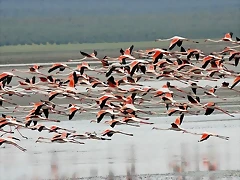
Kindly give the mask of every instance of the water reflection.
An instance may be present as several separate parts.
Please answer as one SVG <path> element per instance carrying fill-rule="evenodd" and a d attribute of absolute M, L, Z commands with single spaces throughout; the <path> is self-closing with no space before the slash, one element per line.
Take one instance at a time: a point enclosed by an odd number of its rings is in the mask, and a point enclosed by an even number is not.
<path fill-rule="evenodd" d="M 183 144 L 181 144 L 181 150 L 179 154 L 171 154 L 171 155 L 168 166 L 169 168 L 169 172 L 172 172 L 176 179 L 180 180 L 187 179 L 191 177 L 196 180 L 204 179 L 213 180 L 220 179 L 220 177 L 215 175 L 217 175 L 221 172 L 220 166 L 221 168 L 221 163 L 223 162 L 225 165 L 225 161 L 229 164 L 230 164 L 229 160 L 231 159 L 225 158 L 229 157 L 229 153 L 225 153 L 225 157 L 221 157 L 223 161 L 222 161 L 221 160 L 219 154 L 218 149 L 214 148 L 210 146 L 207 150 L 207 153 L 199 153 L 199 145 L 192 149 L 194 152 L 192 158 L 191 152 L 187 151 L 190 150 L 189 145 Z M 227 170 L 230 166 L 223 168 L 222 170 Z M 204 173 L 204 172 L 208 172 L 209 173 Z M 232 179 L 230 178 L 228 177 L 228 179 Z"/>
<path fill-rule="evenodd" d="M 135 175 L 136 175 L 135 159 L 135 147 L 133 144 L 131 147 L 130 155 L 129 159 L 131 163 L 131 166 L 129 167 L 127 167 L 126 172 L 126 179 L 129 180 L 133 180 Z"/>
<path fill-rule="evenodd" d="M 43 178 L 42 176 L 44 173 L 44 179 L 52 179 L 56 180 L 61 179 L 78 179 L 83 177 L 82 173 L 83 171 L 84 176 L 95 177 L 96 180 L 99 175 L 102 175 L 102 170 L 104 169 L 108 172 L 104 179 L 112 180 L 116 179 L 123 179 L 132 180 L 139 179 L 139 177 L 147 171 L 141 172 L 143 169 L 139 163 L 139 153 L 138 155 L 139 147 L 138 149 L 134 143 L 128 147 L 127 150 L 121 153 L 125 153 L 124 159 L 119 160 L 120 158 L 114 149 L 115 148 L 109 148 L 105 154 L 102 154 L 101 160 L 106 160 L 106 164 L 101 163 L 97 160 L 91 164 L 87 164 L 87 168 L 84 169 L 85 164 L 81 164 L 81 160 L 82 154 L 75 153 L 61 152 L 60 153 L 55 151 L 51 152 L 47 155 L 49 159 L 45 160 L 50 164 L 44 164 L 44 168 L 43 172 L 38 169 L 42 167 L 40 155 L 34 158 L 28 163 L 38 165 L 33 167 L 31 176 L 28 174 L 24 174 L 15 179 L 30 179 L 39 180 Z M 162 163 L 166 163 L 167 173 L 156 175 L 160 179 L 166 177 L 173 177 L 171 178 L 181 180 L 188 179 L 201 180 L 199 179 L 214 180 L 221 179 L 222 170 L 231 169 L 229 165 L 231 165 L 235 162 L 229 162 L 231 154 L 224 152 L 229 151 L 227 147 L 220 152 L 219 147 L 210 146 L 204 149 L 198 143 L 194 146 L 188 143 L 181 143 L 178 149 L 168 148 L 170 151 L 164 151 L 168 154 L 159 154 L 156 152 L 156 156 L 169 156 L 162 161 L 155 162 L 158 160 L 153 161 L 158 168 L 160 173 L 161 171 Z M 146 158 L 145 162 L 148 163 L 149 167 L 153 165 Z M 120 174 L 118 170 L 123 168 L 123 173 Z M 4 157 L 3 158 L 0 162 L 4 162 Z M 144 178 L 146 175 L 142 175 Z M 149 179 L 155 179 L 154 177 Z"/>

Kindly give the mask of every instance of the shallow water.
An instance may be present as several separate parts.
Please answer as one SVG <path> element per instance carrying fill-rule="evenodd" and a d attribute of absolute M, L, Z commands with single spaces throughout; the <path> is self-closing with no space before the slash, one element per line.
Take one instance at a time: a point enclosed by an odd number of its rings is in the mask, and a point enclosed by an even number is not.
<path fill-rule="evenodd" d="M 212 121 L 206 122 L 205 116 L 186 116 L 182 127 L 193 132 L 199 132 L 207 131 L 231 137 L 229 141 L 211 137 L 205 142 L 198 143 L 199 136 L 188 134 L 184 134 L 180 132 L 150 130 L 154 125 L 143 125 L 139 128 L 135 127 L 117 126 L 116 129 L 126 132 L 132 132 L 134 136 L 130 137 L 119 134 L 114 135 L 111 141 L 83 140 L 86 144 L 85 145 L 69 144 L 34 143 L 38 136 L 50 137 L 53 135 L 46 132 L 37 132 L 24 129 L 20 131 L 31 139 L 25 140 L 21 140 L 20 145 L 27 148 L 27 152 L 22 152 L 6 144 L 0 149 L 1 179 L 34 179 L 53 178 L 57 179 L 62 176 L 70 178 L 73 176 L 78 177 L 107 176 L 111 171 L 115 176 L 126 175 L 128 170 L 133 174 L 162 174 L 167 177 L 166 173 L 174 173 L 174 167 L 181 167 L 181 172 L 186 173 L 191 172 L 191 176 L 203 171 L 208 171 L 208 167 L 204 160 L 207 160 L 216 166 L 214 171 L 219 171 L 223 175 L 230 170 L 240 170 L 240 154 L 239 150 L 240 144 L 240 138 L 239 134 L 240 126 L 239 120 L 228 120 L 228 116 L 216 115 L 211 116 Z M 98 134 L 106 129 L 106 124 L 101 124 L 89 123 L 89 121 L 63 121 L 60 126 L 71 129 L 72 127 L 80 133 L 96 131 Z M 175 116 L 164 118 L 151 118 L 155 126 L 164 128 L 168 128 L 170 123 L 175 119 Z M 226 119 L 223 121 L 218 121 L 222 117 Z M 51 126 L 54 123 L 44 123 Z M 240 117 L 238 114 L 236 118 Z"/>

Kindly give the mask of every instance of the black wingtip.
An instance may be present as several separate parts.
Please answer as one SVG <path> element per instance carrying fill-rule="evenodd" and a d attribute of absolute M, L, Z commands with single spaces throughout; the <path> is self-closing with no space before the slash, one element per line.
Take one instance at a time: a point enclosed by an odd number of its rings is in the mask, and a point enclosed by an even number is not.
<path fill-rule="evenodd" d="M 185 48 L 181 47 L 180 50 L 180 52 L 186 52 Z"/>

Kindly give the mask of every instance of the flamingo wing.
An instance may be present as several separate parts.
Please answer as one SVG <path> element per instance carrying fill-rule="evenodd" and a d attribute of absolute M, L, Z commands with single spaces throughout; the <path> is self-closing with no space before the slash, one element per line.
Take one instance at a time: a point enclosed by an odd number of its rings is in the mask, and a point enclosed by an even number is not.
<path fill-rule="evenodd" d="M 213 113 L 214 112 L 214 108 L 207 108 L 204 115 L 209 115 Z"/>
<path fill-rule="evenodd" d="M 188 95 L 187 96 L 188 100 L 193 104 L 198 104 L 199 103 L 198 100 L 194 99 L 192 96 Z"/>
<path fill-rule="evenodd" d="M 205 133 L 203 133 L 200 140 L 198 141 L 201 142 L 208 139 L 210 136 L 209 134 Z"/>
<path fill-rule="evenodd" d="M 179 126 L 180 124 L 181 126 L 184 116 L 184 114 L 181 114 L 180 117 L 177 117 L 174 123 Z"/>
<path fill-rule="evenodd" d="M 55 70 L 61 67 L 63 65 L 59 64 L 56 64 L 58 65 L 53 65 L 48 71 L 48 73 L 50 73 Z"/>
<path fill-rule="evenodd" d="M 129 53 L 131 56 L 134 46 L 135 45 L 133 45 L 132 46 L 131 45 L 129 49 Z"/>
<path fill-rule="evenodd" d="M 171 123 L 172 128 L 176 129 L 179 128 L 177 124 L 175 123 Z"/>
<path fill-rule="evenodd" d="M 109 79 L 108 77 L 107 83 L 110 87 L 114 87 L 118 85 L 116 83 L 113 76 L 112 75 Z"/>
<path fill-rule="evenodd" d="M 86 53 L 82 51 L 79 52 L 83 55 L 83 56 L 91 58 L 92 56 L 87 53 Z"/>
<path fill-rule="evenodd" d="M 240 76 L 237 76 L 234 80 L 232 86 L 229 88 L 233 89 L 240 81 Z"/>
<path fill-rule="evenodd" d="M 58 95 L 60 94 L 56 92 L 50 92 L 49 95 L 49 101 L 51 101 L 53 99 Z"/>
<path fill-rule="evenodd" d="M 96 58 L 97 54 L 97 51 L 95 49 L 94 52 L 93 52 Z"/>
<path fill-rule="evenodd" d="M 174 38 L 173 40 L 172 38 L 169 48 L 169 50 L 171 50 L 175 47 L 179 40 L 178 38 Z"/>
<path fill-rule="evenodd" d="M 238 66 L 240 58 L 235 58 L 235 64 L 233 65 Z"/>
<path fill-rule="evenodd" d="M 124 51 L 121 47 L 120 51 L 121 55 L 124 55 Z"/>

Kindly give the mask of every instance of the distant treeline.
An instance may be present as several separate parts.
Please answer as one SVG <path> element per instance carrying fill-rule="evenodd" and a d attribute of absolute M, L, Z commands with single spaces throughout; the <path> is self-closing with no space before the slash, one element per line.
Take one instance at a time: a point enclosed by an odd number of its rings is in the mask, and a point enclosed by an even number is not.
<path fill-rule="evenodd" d="M 239 19 L 240 15 L 239 9 L 240 1 L 236 0 L 226 1 L 222 0 L 200 1 L 185 0 L 186 1 L 171 0 L 167 1 L 153 0 L 146 1 L 142 0 L 124 0 L 120 1 L 100 0 L 102 1 L 94 0 L 83 1 L 75 0 L 68 1 L 58 0 L 53 0 L 49 1 L 43 0 L 0 0 L 0 46 L 6 45 L 29 44 L 44 44 L 48 43 L 53 44 L 82 43 L 105 42 L 142 41 L 150 41 L 159 38 L 167 38 L 176 35 L 185 36 L 191 38 L 210 38 L 221 37 L 227 32 L 231 31 L 236 35 L 240 36 L 240 23 Z"/>

